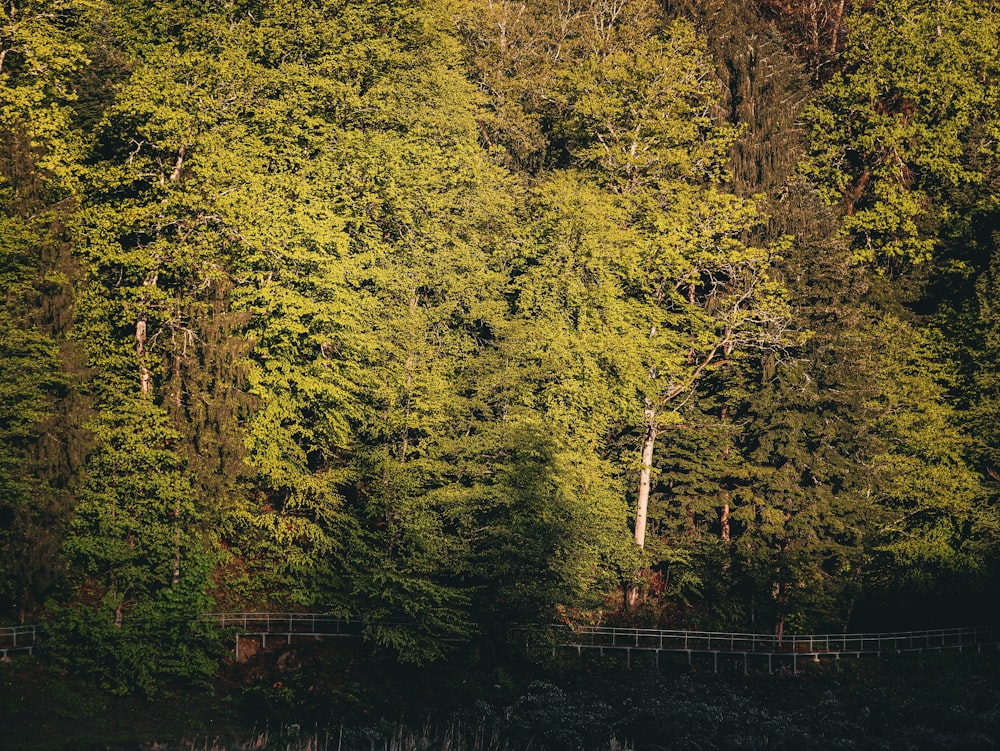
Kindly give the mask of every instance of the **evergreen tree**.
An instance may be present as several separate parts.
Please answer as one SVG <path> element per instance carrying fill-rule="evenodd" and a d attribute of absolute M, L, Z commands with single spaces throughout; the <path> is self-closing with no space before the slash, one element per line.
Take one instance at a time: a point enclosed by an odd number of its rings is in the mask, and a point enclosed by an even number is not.
<path fill-rule="evenodd" d="M 58 472 L 77 461 L 73 447 L 65 447 L 69 430 L 54 417 L 70 383 L 64 375 L 59 339 L 64 334 L 70 301 L 67 292 L 71 269 L 66 262 L 66 223 L 73 213 L 79 193 L 79 164 L 86 138 L 79 124 L 79 84 L 91 64 L 84 41 L 91 5 L 75 2 L 26 2 L 0 7 L 0 285 L 4 291 L 0 303 L 0 501 L 0 595 L 3 614 L 16 614 L 21 621 L 41 602 L 60 567 L 60 543 L 70 500 L 65 490 L 71 480 Z"/>

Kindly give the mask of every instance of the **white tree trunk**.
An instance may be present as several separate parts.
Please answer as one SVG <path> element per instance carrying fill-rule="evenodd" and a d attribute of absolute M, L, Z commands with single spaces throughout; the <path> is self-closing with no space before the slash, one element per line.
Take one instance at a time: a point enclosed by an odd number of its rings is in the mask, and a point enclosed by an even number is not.
<path fill-rule="evenodd" d="M 655 407 L 648 400 L 644 411 L 646 419 L 646 431 L 642 442 L 640 475 L 638 491 L 634 537 L 635 542 L 640 549 L 644 548 L 648 506 L 651 484 L 652 467 L 655 442 L 657 436 Z M 634 611 L 636 609 L 639 599 L 639 591 L 637 582 L 631 582 L 625 585 L 624 597 L 626 609 Z"/>
<path fill-rule="evenodd" d="M 151 373 L 148 366 L 146 354 L 147 322 L 144 316 L 137 320 L 136 325 L 136 354 L 138 359 L 139 367 L 140 393 L 145 396 L 151 394 Z"/>
<path fill-rule="evenodd" d="M 146 348 L 147 338 L 147 318 L 144 312 L 137 318 L 135 329 L 136 347 L 135 347 L 139 368 L 140 393 L 145 396 L 151 395 L 152 383 L 151 372 L 149 367 Z M 156 287 L 158 279 L 158 273 L 154 271 L 142 283 L 142 287 Z M 144 295 L 143 305 L 148 304 L 150 296 Z"/>
<path fill-rule="evenodd" d="M 647 519 L 648 502 L 651 489 L 651 478 L 655 441 L 657 436 L 655 408 L 648 402 L 644 411 L 647 423 L 642 445 L 641 463 L 637 503 L 637 508 L 634 537 L 636 543 L 640 548 L 644 548 Z"/>

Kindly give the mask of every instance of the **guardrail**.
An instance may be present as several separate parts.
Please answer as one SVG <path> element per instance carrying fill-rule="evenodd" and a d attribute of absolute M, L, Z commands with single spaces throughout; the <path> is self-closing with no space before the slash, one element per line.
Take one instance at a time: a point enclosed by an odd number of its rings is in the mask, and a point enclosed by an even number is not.
<path fill-rule="evenodd" d="M 0 628 L 0 658 L 6 658 L 10 652 L 24 652 L 33 653 L 37 638 L 38 626 L 34 625 L 22 625 L 24 626 L 4 627 Z"/>
<path fill-rule="evenodd" d="M 741 658 L 745 671 L 751 660 L 765 659 L 770 673 L 775 663 L 789 663 L 795 673 L 802 659 L 817 661 L 821 658 L 855 657 L 912 652 L 975 649 L 1000 646 L 1000 628 L 960 628 L 897 632 L 774 635 L 747 633 L 561 625 L 520 627 L 516 630 L 548 632 L 547 643 L 557 648 L 576 650 L 580 654 L 591 650 L 624 652 L 630 667 L 633 651 L 655 653 L 658 666 L 660 653 L 686 653 L 690 664 L 694 654 L 711 655 L 714 669 L 718 670 L 719 658 Z M 294 637 L 312 638 L 362 636 L 366 623 L 360 619 L 325 613 L 289 613 L 247 612 L 243 613 L 205 613 L 201 619 L 235 631 L 235 657 L 240 658 L 240 639 L 257 638 L 264 649 L 269 638 L 283 638 L 289 645 Z M 40 629 L 38 625 L 0 627 L 0 659 L 12 652 L 33 653 Z"/>
<path fill-rule="evenodd" d="M 801 653 L 835 653 L 865 654 L 889 652 L 920 651 L 995 643 L 998 635 L 993 629 L 963 628 L 901 632 L 788 635 L 780 636 L 764 634 L 624 628 L 589 626 L 565 627 L 562 646 L 598 647 L 672 651 L 717 651 L 782 654 Z"/>
<path fill-rule="evenodd" d="M 239 663 L 241 656 L 240 640 L 248 638 L 259 639 L 261 648 L 266 650 L 268 638 L 283 638 L 287 644 L 291 644 L 293 637 L 310 638 L 360 636 L 365 624 L 363 620 L 329 614 L 303 613 L 281 613 L 254 612 L 250 613 L 207 613 L 202 615 L 202 620 L 214 622 L 223 627 L 236 629 L 234 651 L 234 659 Z"/>
<path fill-rule="evenodd" d="M 661 652 L 686 654 L 689 666 L 693 664 L 694 655 L 711 655 L 713 671 L 718 672 L 720 659 L 741 663 L 744 673 L 749 672 L 750 664 L 766 664 L 769 673 L 774 672 L 775 666 L 790 667 L 794 675 L 803 661 L 818 662 L 823 659 L 917 652 L 974 649 L 981 651 L 986 646 L 997 647 L 1000 635 L 994 629 L 976 628 L 937 629 L 920 631 L 842 634 L 774 635 L 726 632 L 644 629 L 586 626 L 556 626 L 555 638 L 558 648 L 573 649 L 582 656 L 585 651 L 596 650 L 603 656 L 606 650 L 625 654 L 627 667 L 631 668 L 633 651 L 655 654 L 655 665 L 659 667 Z"/>
<path fill-rule="evenodd" d="M 251 612 L 249 613 L 207 613 L 202 616 L 203 620 L 214 622 L 225 628 L 232 627 L 241 629 L 247 633 L 253 633 L 317 635 L 359 635 L 364 624 L 363 620 L 329 614 L 303 613 L 283 613 Z"/>

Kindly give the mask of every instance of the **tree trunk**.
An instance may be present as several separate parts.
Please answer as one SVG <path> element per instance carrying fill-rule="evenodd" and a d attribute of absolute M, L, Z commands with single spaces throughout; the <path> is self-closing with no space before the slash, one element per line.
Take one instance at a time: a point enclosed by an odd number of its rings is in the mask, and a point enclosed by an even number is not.
<path fill-rule="evenodd" d="M 624 599 L 624 604 L 627 611 L 633 612 L 637 609 L 639 600 L 639 593 L 638 584 L 634 582 L 630 582 L 625 586 Z"/>
<path fill-rule="evenodd" d="M 634 537 L 636 543 L 640 548 L 644 548 L 647 518 L 648 503 L 651 487 L 651 476 L 655 443 L 657 435 L 655 409 L 647 400 L 647 405 L 644 411 L 647 423 L 642 445 L 641 463 L 637 503 L 637 508 Z"/>
<path fill-rule="evenodd" d="M 186 153 L 186 147 L 183 146 L 179 149 L 173 170 L 170 177 L 170 182 L 175 182 L 179 180 L 182 173 L 182 170 Z"/>
<path fill-rule="evenodd" d="M 174 378 L 173 391 L 173 399 L 174 405 L 177 411 L 177 416 L 179 420 L 182 416 L 183 398 L 181 363 L 181 357 L 177 352 L 175 346 L 173 362 L 173 374 Z"/>
<path fill-rule="evenodd" d="M 138 359 L 139 367 L 140 393 L 145 396 L 151 394 L 151 373 L 148 366 L 146 355 L 147 321 L 145 316 L 141 316 L 136 322 L 136 354 Z"/>
<path fill-rule="evenodd" d="M 832 57 L 837 54 L 839 45 L 840 33 L 842 27 L 845 8 L 845 0 L 841 0 L 835 10 L 831 33 L 831 41 L 829 53 Z"/>
<path fill-rule="evenodd" d="M 147 317 L 144 311 L 137 319 L 135 329 L 136 345 L 135 349 L 139 365 L 140 393 L 144 396 L 150 395 L 152 390 L 151 372 L 149 368 L 146 348 L 147 336 Z M 152 272 L 142 283 L 142 287 L 156 287 L 158 279 L 158 272 Z M 148 296 L 144 295 L 143 305 L 147 304 L 149 300 Z"/>
<path fill-rule="evenodd" d="M 174 518 L 174 528 L 173 543 L 174 547 L 173 568 L 171 582 L 171 587 L 177 587 L 180 577 L 180 560 L 181 556 L 180 549 L 181 536 L 180 521 L 180 511 L 179 507 L 175 507 L 173 514 Z"/>
<path fill-rule="evenodd" d="M 638 491 L 634 537 L 635 543 L 640 549 L 644 548 L 647 519 L 648 502 L 651 489 L 651 475 L 655 442 L 657 435 L 655 409 L 648 400 L 644 411 L 647 423 L 642 445 L 640 474 Z M 626 585 L 624 596 L 626 610 L 633 611 L 637 608 L 639 598 L 638 583 L 631 582 Z"/>
<path fill-rule="evenodd" d="M 776 621 L 775 632 L 779 646 L 782 642 L 785 628 L 785 608 L 787 600 L 787 593 L 786 582 L 783 581 L 777 584 L 776 590 L 776 598 L 778 605 L 778 611 Z"/>
<path fill-rule="evenodd" d="M 720 536 L 722 541 L 728 543 L 730 540 L 730 507 L 728 503 L 724 501 L 722 507 L 720 514 Z"/>

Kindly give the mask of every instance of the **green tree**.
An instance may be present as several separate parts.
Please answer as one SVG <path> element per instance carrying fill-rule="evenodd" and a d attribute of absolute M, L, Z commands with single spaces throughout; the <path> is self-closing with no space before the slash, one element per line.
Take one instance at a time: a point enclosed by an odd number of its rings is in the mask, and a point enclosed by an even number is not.
<path fill-rule="evenodd" d="M 58 474 L 64 462 L 76 461 L 76 446 L 65 446 L 70 437 L 55 417 L 68 386 L 58 339 L 66 328 L 70 268 L 65 259 L 65 224 L 74 211 L 79 192 L 80 161 L 86 140 L 78 122 L 78 92 L 90 62 L 84 42 L 93 4 L 77 2 L 26 2 L 0 7 L 0 285 L 4 290 L 0 302 L 0 465 L 0 523 L 3 611 L 24 619 L 46 593 L 60 567 L 60 542 L 68 511 L 67 478 Z"/>
<path fill-rule="evenodd" d="M 354 320 L 339 259 L 347 239 L 331 210 L 332 124 L 326 117 L 326 94 L 343 88 L 304 65 L 320 61 L 333 24 L 320 9 L 303 9 L 280 20 L 235 9 L 195 12 L 167 42 L 135 32 L 133 72 L 102 121 L 100 156 L 80 228 L 86 272 L 79 337 L 88 343 L 103 399 L 135 392 L 163 407 L 185 439 L 177 447 L 197 474 L 196 493 L 228 553 L 225 571 L 247 570 L 242 586 L 229 588 L 235 602 L 252 599 L 311 604 L 329 582 L 341 478 L 331 454 L 344 448 L 351 411 L 349 374 L 354 360 L 342 333 Z M 299 29 L 315 24 L 311 44 L 298 47 L 299 57 L 276 58 L 271 36 L 283 23 Z M 186 15 L 166 6 L 146 21 L 148 29 Z"/>
<path fill-rule="evenodd" d="M 842 204 L 846 215 L 843 226 L 858 260 L 897 270 L 930 258 L 948 234 L 967 233 L 979 214 L 995 209 L 995 192 L 981 190 L 989 181 L 997 158 L 998 64 L 995 49 L 1000 13 L 993 2 L 957 1 L 933 5 L 905 0 L 857 4 L 849 19 L 850 34 L 844 53 L 844 72 L 834 76 L 803 115 L 809 124 L 810 172 L 829 201 Z"/>
<path fill-rule="evenodd" d="M 933 6 L 891 1 L 857 4 L 849 17 L 843 72 L 833 77 L 804 115 L 810 123 L 810 159 L 805 169 L 831 203 L 840 203 L 845 213 L 841 232 L 850 240 L 854 260 L 888 273 L 895 283 L 877 303 L 866 329 L 874 347 L 864 368 L 877 388 L 865 404 L 871 421 L 863 459 L 871 471 L 871 497 L 885 514 L 883 535 L 872 539 L 874 592 L 892 590 L 890 579 L 899 577 L 911 591 L 942 591 L 961 578 L 976 578 L 994 536 L 993 510 L 969 461 L 977 455 L 977 440 L 963 436 L 958 427 L 977 411 L 964 415 L 956 409 L 976 403 L 975 367 L 982 345 L 976 278 L 986 279 L 996 213 L 997 62 L 994 45 L 1000 16 L 993 3 L 956 2 Z M 922 320 L 901 309 L 934 314 Z"/>
<path fill-rule="evenodd" d="M 998 527 L 996 507 L 985 503 L 985 494 L 979 478 L 967 462 L 968 441 L 960 430 L 960 415 L 946 399 L 947 389 L 954 386 L 954 369 L 937 355 L 941 348 L 932 331 L 919 331 L 889 317 L 871 333 L 879 344 L 874 426 L 877 439 L 870 461 L 873 498 L 887 515 L 874 541 L 878 565 L 872 573 L 879 589 L 940 593 L 951 577 L 975 576 L 985 563 L 984 555 L 995 540 Z"/>
<path fill-rule="evenodd" d="M 79 583 L 84 590 L 95 589 L 97 597 L 112 607 L 115 624 L 120 626 L 126 610 L 180 581 L 182 560 L 198 553 L 200 545 L 193 526 L 197 516 L 194 493 L 175 449 L 179 436 L 170 429 L 165 413 L 142 398 L 133 398 L 112 411 L 107 408 L 93 428 L 98 443 L 87 463 L 86 478 L 80 492 L 71 531 L 65 547 L 79 574 L 87 578 Z"/>
<path fill-rule="evenodd" d="M 66 498 L 55 487 L 38 476 L 35 447 L 41 440 L 44 424 L 54 409 L 56 398 L 64 388 L 65 381 L 59 371 L 60 361 L 56 344 L 50 339 L 26 327 L 5 308 L 0 311 L 0 457 L 0 567 L 3 574 L 0 605 L 5 616 L 13 613 L 22 622 L 39 603 L 53 581 L 60 564 L 60 533 L 66 519 Z M 17 289 L 20 285 L 15 282 L 6 289 Z"/>
<path fill-rule="evenodd" d="M 675 406 L 689 396 L 706 371 L 751 349 L 779 345 L 784 338 L 786 313 L 778 286 L 765 274 L 775 249 L 749 247 L 740 240 L 745 228 L 758 222 L 757 206 L 710 186 L 724 175 L 724 160 L 734 132 L 714 126 L 707 113 L 714 94 L 703 82 L 708 74 L 703 51 L 690 26 L 678 21 L 654 36 L 635 41 L 622 32 L 620 49 L 604 46 L 568 77 L 570 152 L 606 188 L 619 195 L 631 226 L 638 231 L 644 245 L 634 251 L 627 292 L 642 309 L 630 338 L 639 349 L 630 367 L 631 386 L 641 398 L 644 418 L 635 538 L 640 548 L 644 545 L 646 516 L 656 438 L 662 425 L 681 420 Z"/>
<path fill-rule="evenodd" d="M 354 598 L 371 622 L 370 636 L 409 659 L 427 659 L 440 651 L 439 637 L 469 632 L 468 593 L 456 577 L 467 555 L 456 532 L 456 504 L 463 503 L 454 468 L 476 454 L 479 433 L 495 416 L 487 386 L 495 365 L 494 330 L 503 311 L 502 276 L 492 266 L 512 203 L 503 174 L 479 145 L 475 118 L 479 102 L 474 90 L 457 71 L 459 50 L 446 20 L 432 9 L 416 4 L 398 9 L 383 22 L 400 31 L 382 52 L 387 61 L 362 96 L 364 110 L 343 137 L 345 210 L 348 218 L 352 274 L 365 327 L 372 332 L 372 342 L 359 354 L 366 376 L 358 394 L 362 406 L 356 433 L 360 444 L 355 467 L 356 513 L 363 530 L 352 585 Z"/>

